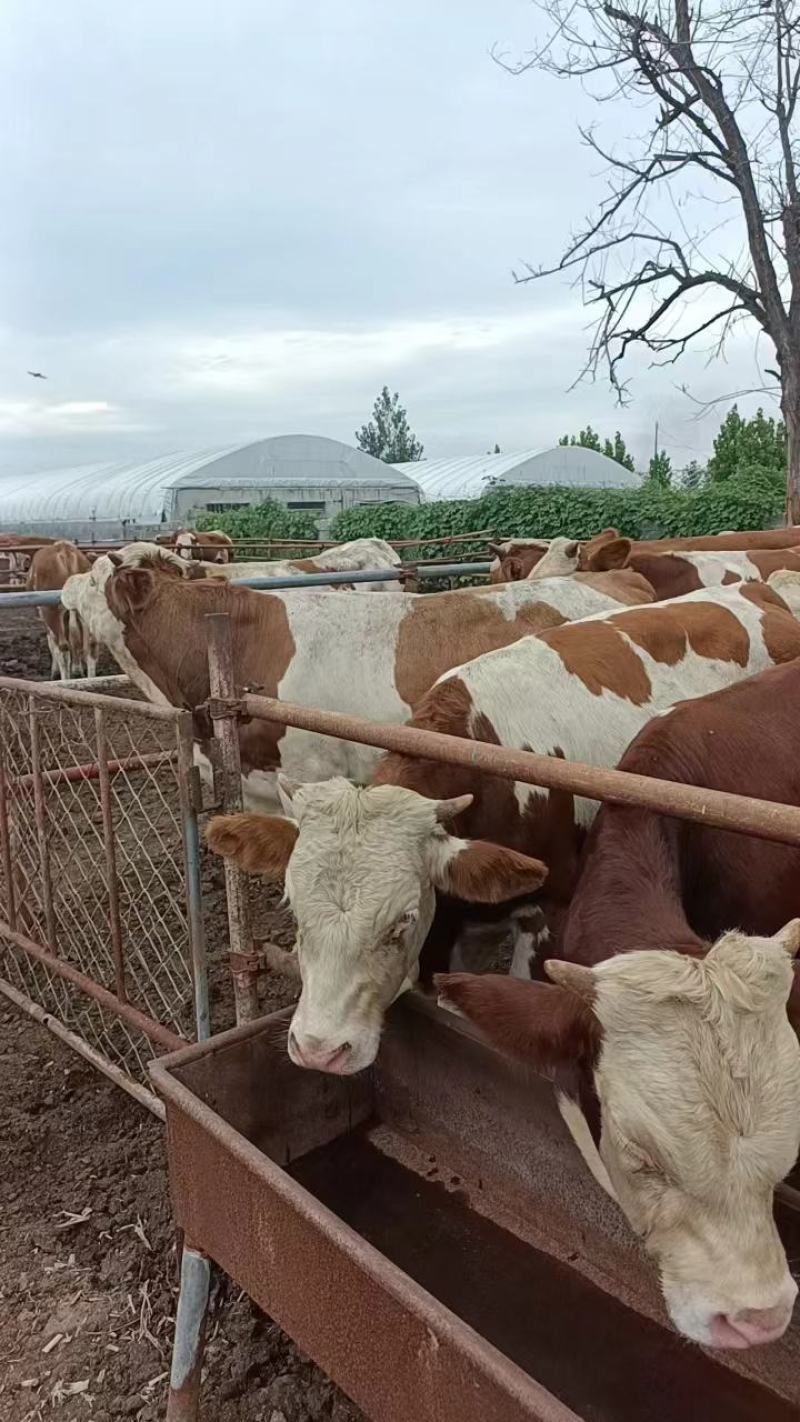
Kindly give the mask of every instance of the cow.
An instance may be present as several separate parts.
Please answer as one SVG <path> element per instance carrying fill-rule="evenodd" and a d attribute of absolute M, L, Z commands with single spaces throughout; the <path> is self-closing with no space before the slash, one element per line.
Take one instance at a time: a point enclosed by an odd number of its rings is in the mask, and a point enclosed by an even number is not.
<path fill-rule="evenodd" d="M 567 904 L 575 883 L 580 847 L 597 809 L 596 802 L 482 773 L 475 765 L 459 766 L 392 753 L 381 761 L 368 788 L 357 788 L 342 779 L 296 787 L 281 777 L 279 787 L 287 820 L 254 815 L 215 819 L 208 829 L 210 847 L 275 880 L 283 879 L 298 924 L 297 959 L 303 985 L 289 1040 L 290 1055 L 299 1064 L 342 1073 L 362 1070 L 375 1059 L 385 1009 L 419 974 L 419 955 L 432 920 L 435 889 L 470 902 L 501 903 L 534 891 L 547 880 L 547 893 L 526 919 L 517 918 L 514 971 L 523 975 Z M 409 724 L 418 729 L 605 766 L 615 766 L 636 733 L 658 712 L 800 655 L 800 622 L 784 599 L 766 585 L 743 583 L 559 626 L 484 655 L 445 674 L 421 699 Z M 800 613 L 800 590 L 794 588 L 791 605 Z"/>
<path fill-rule="evenodd" d="M 379 571 L 398 567 L 401 562 L 398 554 L 384 540 L 377 538 L 364 538 L 330 548 L 310 557 L 275 561 L 253 561 L 230 564 L 223 571 L 223 575 L 235 581 L 252 578 L 283 578 L 327 572 Z M 403 583 L 395 578 L 375 581 L 330 585 L 328 591 L 391 592 L 404 592 Z"/>
<path fill-rule="evenodd" d="M 793 979 L 791 961 L 800 944 L 800 848 L 727 832 L 637 807 L 605 804 L 590 831 L 556 957 L 545 965 L 551 984 L 461 977 L 440 979 L 441 993 L 503 1050 L 553 1077 L 563 1116 L 593 1174 L 620 1205 L 658 1263 L 670 1316 L 681 1332 L 703 1344 L 744 1348 L 782 1335 L 797 1292 L 772 1219 L 772 1189 L 792 1168 L 800 1145 L 800 978 Z M 793 661 L 678 707 L 649 723 L 624 753 L 620 770 L 800 806 L 800 662 Z"/>
<path fill-rule="evenodd" d="M 343 593 L 335 599 L 315 589 L 255 592 L 215 578 L 189 582 L 158 571 L 180 561 L 166 549 L 151 549 L 149 567 L 136 566 L 129 549 L 121 555 L 128 562 L 118 568 L 111 557 L 99 558 L 86 577 L 72 579 L 63 592 L 64 604 L 77 610 L 132 680 L 152 701 L 195 709 L 209 698 L 205 615 L 216 611 L 230 616 L 237 680 L 287 700 L 395 723 L 408 719 L 414 706 L 442 672 L 490 648 L 503 646 L 522 636 L 595 612 L 652 599 L 652 591 L 642 582 L 638 592 L 629 573 L 577 580 L 560 578 L 504 587 L 477 599 L 467 591 L 376 600 Z M 280 768 L 299 779 L 317 779 L 337 774 L 362 782 L 370 777 L 380 755 L 374 748 L 254 721 L 239 727 L 245 798 L 250 807 L 280 808 L 274 772 Z M 197 717 L 198 729 L 209 735 L 204 718 Z"/>
<path fill-rule="evenodd" d="M 774 572 L 782 570 L 800 571 L 800 548 L 754 549 L 745 551 L 685 552 L 652 553 L 635 551 L 637 546 L 627 539 L 619 538 L 602 544 L 593 550 L 573 540 L 556 539 L 527 576 L 532 579 L 543 575 L 572 574 L 581 567 L 599 571 L 630 569 L 646 579 L 653 588 L 658 600 L 670 599 L 703 588 L 741 581 L 766 581 Z"/>
<path fill-rule="evenodd" d="M 55 678 L 57 672 L 63 680 L 82 673 L 92 677 L 96 675 L 98 652 L 97 643 L 77 613 L 58 605 L 38 608 L 39 616 L 45 627 L 51 654 L 51 677 Z M 61 590 L 70 576 L 87 574 L 92 567 L 88 559 L 72 542 L 62 540 L 39 548 L 32 556 L 26 584 L 29 591 Z"/>
<path fill-rule="evenodd" d="M 180 529 L 168 543 L 182 559 L 189 560 L 200 560 L 219 565 L 228 565 L 232 560 L 234 546 L 232 539 L 220 530 L 199 531 Z"/>
<path fill-rule="evenodd" d="M 703 538 L 671 539 L 644 541 L 623 540 L 615 529 L 608 528 L 586 540 L 574 540 L 575 568 L 581 571 L 600 571 L 619 566 L 619 551 L 623 542 L 631 555 L 699 552 L 760 551 L 800 547 L 800 528 L 795 528 L 714 535 Z M 496 583 L 521 579 L 528 577 L 556 540 L 532 539 L 512 539 L 489 546 L 494 559 L 490 571 L 490 580 Z"/>

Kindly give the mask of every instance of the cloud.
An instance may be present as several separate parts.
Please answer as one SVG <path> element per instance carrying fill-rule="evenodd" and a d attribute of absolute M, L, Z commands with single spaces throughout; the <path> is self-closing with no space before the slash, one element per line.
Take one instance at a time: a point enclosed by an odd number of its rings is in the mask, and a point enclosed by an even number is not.
<path fill-rule="evenodd" d="M 0 400 L 0 436 L 25 436 L 36 438 L 115 431 L 132 432 L 146 427 L 127 418 L 124 411 L 106 401 L 96 400 L 67 401 L 50 403 L 44 400 Z"/>

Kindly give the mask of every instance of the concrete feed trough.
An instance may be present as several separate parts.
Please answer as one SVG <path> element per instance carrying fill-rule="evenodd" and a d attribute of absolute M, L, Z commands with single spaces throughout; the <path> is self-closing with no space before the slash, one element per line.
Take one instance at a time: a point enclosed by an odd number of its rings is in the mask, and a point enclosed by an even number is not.
<path fill-rule="evenodd" d="M 677 1336 L 666 1323 L 655 1278 L 618 1212 L 585 1171 L 560 1119 L 549 1082 L 519 1075 L 457 1019 L 414 994 L 393 1009 L 376 1067 L 356 1078 L 328 1077 L 293 1067 L 281 1042 L 290 1013 L 253 1023 L 153 1064 L 152 1076 L 167 1108 L 171 1180 L 176 1214 L 188 1245 L 219 1263 L 376 1422 L 657 1422 L 692 1416 L 707 1422 L 796 1422 L 800 1391 L 800 1332 L 795 1325 L 779 1344 L 747 1354 L 707 1354 Z M 800 1227 L 789 1192 L 777 1212 L 790 1258 L 799 1253 Z M 189 1388 L 183 1402 L 173 1388 L 171 1417 L 196 1416 Z"/>

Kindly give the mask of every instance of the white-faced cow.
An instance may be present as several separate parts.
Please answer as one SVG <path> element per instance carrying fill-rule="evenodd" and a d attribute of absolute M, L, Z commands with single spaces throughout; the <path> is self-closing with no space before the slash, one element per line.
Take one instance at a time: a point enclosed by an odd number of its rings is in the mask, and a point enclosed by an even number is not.
<path fill-rule="evenodd" d="M 598 808 L 595 802 L 431 760 L 393 754 L 381 761 L 370 788 L 358 789 L 343 780 L 284 789 L 285 809 L 298 821 L 294 830 L 285 821 L 250 815 L 213 821 L 208 832 L 212 847 L 273 878 L 283 878 L 298 925 L 297 953 L 303 988 L 293 1022 L 289 1050 L 297 1063 L 343 1072 L 362 1070 L 374 1060 L 386 1007 L 417 975 L 419 954 L 431 924 L 436 888 L 463 900 L 496 903 L 517 897 L 547 880 L 544 908 L 553 921 L 572 895 L 582 839 Z M 614 766 L 634 736 L 654 714 L 686 698 L 698 696 L 800 655 L 800 623 L 779 596 L 761 584 L 742 584 L 560 626 L 478 658 L 449 672 L 420 700 L 411 723 L 414 727 L 603 766 Z M 533 919 L 519 924 L 515 968 L 522 973 L 549 927 Z"/>
<path fill-rule="evenodd" d="M 232 563 L 222 570 L 222 575 L 234 581 L 252 578 L 284 578 L 329 572 L 378 571 L 397 568 L 401 562 L 399 555 L 386 541 L 379 538 L 364 538 L 335 546 L 309 557 L 279 560 L 260 560 Z M 350 584 L 329 584 L 325 591 L 389 592 L 403 592 L 403 584 L 396 579 L 377 580 Z"/>
<path fill-rule="evenodd" d="M 233 560 L 233 540 L 220 530 L 201 531 L 182 529 L 177 532 L 171 541 L 171 545 L 183 560 L 201 560 L 216 565 L 227 565 Z"/>
<path fill-rule="evenodd" d="M 442 993 L 502 1050 L 553 1077 L 565 1120 L 594 1175 L 617 1200 L 659 1265 L 666 1301 L 676 1328 L 702 1344 L 740 1348 L 771 1341 L 786 1329 L 797 1290 L 773 1221 L 772 1189 L 794 1165 L 800 1143 L 800 978 L 793 979 L 791 959 L 800 945 L 800 849 L 684 821 L 643 808 L 606 804 L 593 824 L 555 959 L 545 965 L 556 986 L 460 976 L 440 979 Z M 625 752 L 621 770 L 800 806 L 800 662 L 794 660 L 654 718 Z"/>

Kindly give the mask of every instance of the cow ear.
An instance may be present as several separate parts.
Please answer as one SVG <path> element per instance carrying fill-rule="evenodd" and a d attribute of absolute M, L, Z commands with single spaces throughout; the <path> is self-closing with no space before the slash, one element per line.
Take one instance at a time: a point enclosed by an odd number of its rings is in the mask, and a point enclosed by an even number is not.
<path fill-rule="evenodd" d="M 220 856 L 232 859 L 237 866 L 249 872 L 259 874 L 273 880 L 282 880 L 299 833 L 296 825 L 282 817 L 253 814 L 236 814 L 215 817 L 208 824 L 205 837 L 210 848 Z"/>
<path fill-rule="evenodd" d="M 631 541 L 626 538 L 617 538 L 604 543 L 598 548 L 591 552 L 588 559 L 589 571 L 609 571 L 622 568 L 627 564 L 631 551 Z"/>
<path fill-rule="evenodd" d="M 516 555 L 512 555 L 505 558 L 502 562 L 502 569 L 505 581 L 516 581 L 523 580 L 524 576 L 524 567 L 521 558 Z"/>
<path fill-rule="evenodd" d="M 448 835 L 445 840 L 434 840 L 431 848 L 430 867 L 434 886 L 449 895 L 467 902 L 499 903 L 534 892 L 540 888 L 547 876 L 547 868 L 541 861 L 496 844 L 480 840 L 458 840 Z"/>
<path fill-rule="evenodd" d="M 488 545 L 488 551 L 491 556 L 502 561 L 504 555 L 504 551 L 501 544 L 490 542 Z"/>
<path fill-rule="evenodd" d="M 114 567 L 121 567 L 123 562 L 121 555 L 113 551 L 110 551 L 107 556 Z"/>
<path fill-rule="evenodd" d="M 477 976 L 457 974 L 434 976 L 440 1005 L 451 1008 L 474 1024 L 486 1039 L 506 1055 L 542 1073 L 550 1074 L 566 1066 L 593 1062 L 599 1048 L 601 1029 L 589 1007 L 572 992 L 555 985 L 529 982 L 516 978 L 494 975 Z"/>
<path fill-rule="evenodd" d="M 279 771 L 277 777 L 277 783 L 280 802 L 286 816 L 293 820 L 297 817 L 297 811 L 294 802 L 294 797 L 300 786 L 300 782 L 294 780 Z"/>

